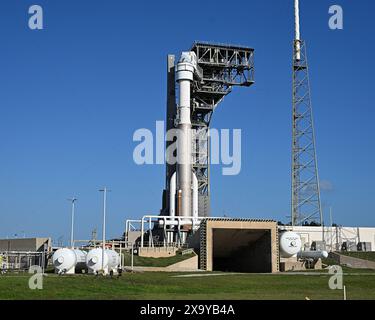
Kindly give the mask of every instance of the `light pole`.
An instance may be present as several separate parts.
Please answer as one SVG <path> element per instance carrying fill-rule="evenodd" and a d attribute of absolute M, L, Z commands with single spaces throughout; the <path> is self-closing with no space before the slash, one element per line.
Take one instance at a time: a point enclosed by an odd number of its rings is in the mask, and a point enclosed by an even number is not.
<path fill-rule="evenodd" d="M 74 225 L 75 207 L 75 202 L 78 200 L 74 197 L 70 199 L 66 199 L 72 203 L 71 214 L 71 224 L 70 245 L 72 249 L 74 245 Z"/>
<path fill-rule="evenodd" d="M 107 192 L 111 191 L 106 188 L 108 187 L 103 187 L 105 188 L 98 190 L 101 192 L 103 192 L 103 228 L 102 233 L 103 237 L 102 244 L 102 270 L 104 274 L 104 256 L 105 250 L 106 232 L 106 208 Z"/>

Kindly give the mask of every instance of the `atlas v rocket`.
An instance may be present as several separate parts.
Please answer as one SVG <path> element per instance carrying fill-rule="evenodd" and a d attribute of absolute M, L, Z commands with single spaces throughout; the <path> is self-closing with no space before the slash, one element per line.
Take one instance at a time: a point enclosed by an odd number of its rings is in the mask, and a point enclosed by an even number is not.
<path fill-rule="evenodd" d="M 175 216 L 177 210 L 177 215 L 187 217 L 198 217 L 198 181 L 194 172 L 192 172 L 192 144 L 191 105 L 191 87 L 194 77 L 199 77 L 196 54 L 193 52 L 183 52 L 176 68 L 176 80 L 179 84 L 179 101 L 177 113 L 177 159 L 176 172 L 173 173 L 170 183 L 169 208 L 169 216 Z"/>
<path fill-rule="evenodd" d="M 160 224 L 172 226 L 168 230 L 172 229 L 188 231 L 190 224 L 194 228 L 202 218 L 210 216 L 210 182 L 209 178 L 210 154 L 210 141 L 209 128 L 212 115 L 223 98 L 231 92 L 234 86 L 250 87 L 254 82 L 254 49 L 247 47 L 234 45 L 218 44 L 196 41 L 189 51 L 182 53 L 176 64 L 174 55 L 168 55 L 167 74 L 167 98 L 166 129 L 167 133 L 166 150 L 166 174 L 165 189 L 163 189 L 163 202 L 159 217 Z M 164 231 L 161 238 L 166 236 Z"/>

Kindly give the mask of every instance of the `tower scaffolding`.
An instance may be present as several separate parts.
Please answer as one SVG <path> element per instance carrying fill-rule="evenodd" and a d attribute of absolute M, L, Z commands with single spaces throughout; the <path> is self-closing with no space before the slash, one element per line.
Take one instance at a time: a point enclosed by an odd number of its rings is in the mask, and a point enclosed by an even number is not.
<path fill-rule="evenodd" d="M 308 224 L 323 225 L 323 220 L 320 193 L 320 188 L 316 150 L 316 145 L 311 98 L 309 75 L 309 70 L 307 57 L 306 42 L 300 39 L 299 12 L 299 1 L 295 0 L 295 38 L 293 48 L 293 92 L 292 115 L 292 182 L 291 209 L 292 225 L 301 225 Z"/>
<path fill-rule="evenodd" d="M 209 128 L 212 117 L 215 110 L 223 98 L 231 92 L 233 86 L 239 86 L 250 87 L 254 82 L 254 49 L 243 46 L 202 42 L 197 41 L 193 45 L 190 50 L 196 54 L 198 68 L 202 74 L 202 80 L 194 79 L 191 86 L 191 108 L 192 142 L 192 170 L 196 175 L 198 182 L 198 212 L 200 217 L 206 217 L 210 215 L 210 180 L 209 176 L 210 152 L 210 143 Z M 168 79 L 167 96 L 167 131 L 175 128 L 176 110 L 176 96 L 175 62 L 175 55 L 168 55 L 167 75 Z M 161 213 L 163 215 L 169 215 L 169 201 L 170 181 L 173 174 L 176 170 L 176 165 L 166 163 L 166 187 L 163 193 L 163 203 Z M 171 142 L 167 141 L 166 147 L 170 146 Z M 167 159 L 172 156 L 167 154 Z"/>

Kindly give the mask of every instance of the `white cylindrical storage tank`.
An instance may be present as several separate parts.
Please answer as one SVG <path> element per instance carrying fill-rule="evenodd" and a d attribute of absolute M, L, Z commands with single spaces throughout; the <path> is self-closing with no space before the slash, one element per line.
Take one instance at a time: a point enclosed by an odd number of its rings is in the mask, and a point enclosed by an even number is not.
<path fill-rule="evenodd" d="M 58 273 L 74 273 L 76 269 L 82 270 L 86 268 L 86 252 L 78 249 L 61 248 L 56 251 L 53 255 L 53 264 L 55 268 Z"/>
<path fill-rule="evenodd" d="M 108 264 L 108 257 L 105 253 L 104 258 L 104 266 L 103 263 L 102 252 L 103 252 L 102 248 L 97 248 L 89 251 L 86 257 L 86 264 L 89 270 L 95 273 L 106 268 Z"/>
<path fill-rule="evenodd" d="M 112 250 L 106 250 L 105 253 L 108 257 L 108 269 L 111 270 L 116 270 L 118 267 L 120 263 L 120 259 L 119 255 L 116 251 Z"/>
<path fill-rule="evenodd" d="M 289 258 L 294 256 L 299 252 L 301 251 L 302 244 L 300 236 L 297 233 L 288 231 L 281 233 L 279 241 L 280 254 L 282 258 Z"/>
<path fill-rule="evenodd" d="M 53 264 L 57 272 L 61 273 L 63 272 L 67 272 L 71 273 L 73 271 L 77 261 L 77 258 L 73 250 L 66 248 L 61 248 L 56 251 L 53 255 Z"/>
<path fill-rule="evenodd" d="M 115 270 L 119 265 L 120 260 L 119 255 L 118 253 L 113 250 L 106 249 L 104 252 L 104 266 L 103 263 L 103 252 L 102 248 L 98 248 L 90 250 L 86 257 L 86 264 L 90 271 L 94 273 L 96 273 L 102 270 L 106 271 L 104 272 L 108 272 L 111 270 Z"/>

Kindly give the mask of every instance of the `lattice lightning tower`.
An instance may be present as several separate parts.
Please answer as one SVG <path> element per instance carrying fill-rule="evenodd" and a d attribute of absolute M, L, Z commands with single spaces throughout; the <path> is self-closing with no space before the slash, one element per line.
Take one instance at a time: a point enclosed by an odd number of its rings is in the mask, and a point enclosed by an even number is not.
<path fill-rule="evenodd" d="M 315 137 L 311 99 L 310 91 L 309 72 L 305 42 L 300 39 L 299 16 L 299 1 L 295 0 L 295 37 L 293 49 L 293 84 L 292 145 L 292 225 L 298 225 L 311 224 L 322 225 L 323 221 L 321 205 L 319 180 L 316 151 Z"/>

